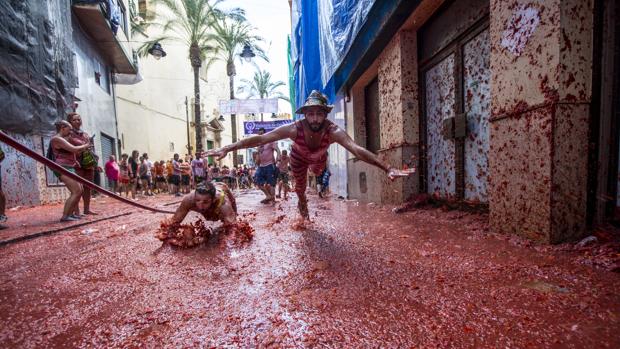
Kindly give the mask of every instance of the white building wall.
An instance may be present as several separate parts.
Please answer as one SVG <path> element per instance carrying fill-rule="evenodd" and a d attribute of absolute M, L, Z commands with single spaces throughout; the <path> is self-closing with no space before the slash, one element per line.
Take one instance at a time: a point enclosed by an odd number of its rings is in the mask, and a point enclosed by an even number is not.
<path fill-rule="evenodd" d="M 171 158 L 174 153 L 187 154 L 187 124 L 185 98 L 189 101 L 188 109 L 190 126 L 190 142 L 195 152 L 194 114 L 193 110 L 194 86 L 194 77 L 189 58 L 189 49 L 186 45 L 176 42 L 162 42 L 161 45 L 168 55 L 158 60 L 150 56 L 140 58 L 139 69 L 143 80 L 135 85 L 117 85 L 117 103 L 119 136 L 123 144 L 122 151 L 129 153 L 135 149 L 141 153 L 148 152 L 151 160 L 165 160 Z M 200 82 L 200 97 L 203 122 L 215 115 L 219 116 L 218 100 L 229 97 L 229 86 L 224 63 L 218 61 L 210 67 L 207 77 L 202 68 Z M 158 28 L 151 27 L 148 31 L 149 39 L 137 33 L 132 39 L 134 49 L 138 49 L 144 41 L 162 34 Z M 224 145 L 230 143 L 230 128 L 226 127 L 221 141 Z M 162 11 L 162 6 L 150 7 L 150 11 Z M 207 132 L 203 132 L 203 145 L 206 149 Z M 223 122 L 224 126 L 230 125 L 230 118 L 227 123 Z M 218 142 L 212 136 L 210 140 Z"/>
<path fill-rule="evenodd" d="M 74 19 L 73 32 L 77 69 L 78 81 L 79 85 L 73 94 L 81 100 L 76 111 L 81 115 L 83 123 L 82 129 L 95 137 L 96 153 L 100 156 L 99 163 L 102 167 L 107 159 L 101 158 L 101 132 L 114 139 L 117 139 L 116 113 L 112 91 L 111 72 L 100 53 L 78 26 Z M 100 83 L 96 82 L 95 73 L 100 73 Z"/>

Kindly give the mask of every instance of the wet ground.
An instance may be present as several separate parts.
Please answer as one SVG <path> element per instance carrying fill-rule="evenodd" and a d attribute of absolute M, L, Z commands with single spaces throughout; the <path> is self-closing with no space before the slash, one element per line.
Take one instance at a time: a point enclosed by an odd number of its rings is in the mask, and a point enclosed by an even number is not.
<path fill-rule="evenodd" d="M 411 347 L 620 348 L 620 275 L 583 264 L 583 252 L 553 247 L 533 246 L 524 240 L 488 233 L 485 216 L 436 209 L 418 210 L 395 216 L 390 208 L 310 197 L 310 209 L 314 224 L 302 230 L 294 225 L 295 201 L 279 203 L 274 207 L 257 204 L 261 196 L 253 190 L 238 194 L 239 210 L 257 230 L 254 239 L 244 246 L 230 246 L 224 238 L 213 237 L 206 245 L 186 250 L 164 245 L 153 236 L 165 214 L 146 213 L 99 197 L 93 206 L 104 216 L 123 214 L 127 215 L 0 247 L 0 347 L 335 347 L 382 347 L 391 348 Z M 63 225 L 51 222 L 59 218 L 60 205 L 9 211 L 9 229 L 0 231 L 0 240 L 55 229 Z M 162 207 L 179 199 L 162 196 L 139 201 Z"/>

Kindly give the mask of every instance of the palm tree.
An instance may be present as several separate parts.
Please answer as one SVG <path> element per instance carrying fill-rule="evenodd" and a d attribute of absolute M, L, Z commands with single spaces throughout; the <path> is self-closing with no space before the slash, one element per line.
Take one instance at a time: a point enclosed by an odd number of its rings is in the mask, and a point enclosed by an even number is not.
<path fill-rule="evenodd" d="M 276 90 L 281 86 L 285 86 L 285 82 L 279 81 L 275 82 L 271 81 L 271 75 L 268 71 L 259 69 L 255 72 L 252 80 L 245 79 L 241 79 L 242 84 L 236 91 L 240 93 L 246 93 L 247 98 L 255 97 L 266 98 L 274 97 L 290 101 L 289 98 L 279 91 Z M 261 121 L 263 121 L 263 115 L 261 112 Z"/>
<path fill-rule="evenodd" d="M 196 151 L 202 151 L 203 147 L 201 119 L 199 74 L 199 70 L 203 62 L 217 53 L 216 43 L 212 34 L 215 23 L 227 16 L 239 20 L 243 18 L 243 11 L 239 9 L 234 9 L 226 13 L 216 7 L 222 0 L 154 0 L 158 5 L 162 5 L 165 11 L 158 11 L 153 21 L 146 24 L 142 29 L 153 26 L 162 29 L 162 35 L 146 42 L 139 48 L 138 53 L 142 57 L 147 56 L 149 50 L 155 43 L 174 42 L 180 42 L 188 46 L 189 58 L 194 74 L 194 101 L 195 105 L 194 114 L 196 141 Z"/>
<path fill-rule="evenodd" d="M 272 76 L 267 70 L 259 70 L 255 72 L 252 80 L 244 79 L 240 79 L 243 85 L 238 88 L 237 92 L 246 94 L 248 98 L 255 97 L 264 98 L 275 97 L 289 101 L 289 98 L 281 92 L 276 90 L 281 86 L 285 86 L 285 82 L 279 81 L 275 82 L 271 81 Z"/>
<path fill-rule="evenodd" d="M 236 75 L 235 60 L 241 59 L 241 51 L 245 47 L 253 51 L 255 55 L 269 62 L 264 50 L 258 44 L 264 40 L 261 37 L 253 34 L 254 29 L 241 14 L 237 13 L 235 15 L 220 18 L 214 25 L 214 32 L 210 38 L 216 43 L 215 48 L 217 52 L 213 57 L 214 60 L 219 60 L 225 62 L 230 86 L 230 99 L 235 100 L 234 89 L 234 76 Z M 232 133 L 232 141 L 237 142 L 237 128 L 236 115 L 231 113 Z M 233 165 L 237 167 L 237 152 L 233 151 Z"/>

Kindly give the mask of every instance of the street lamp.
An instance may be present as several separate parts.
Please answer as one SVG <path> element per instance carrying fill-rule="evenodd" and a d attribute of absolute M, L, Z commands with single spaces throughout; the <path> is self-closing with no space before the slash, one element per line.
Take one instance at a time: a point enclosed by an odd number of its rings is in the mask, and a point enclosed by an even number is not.
<path fill-rule="evenodd" d="M 148 51 L 148 53 L 152 55 L 156 60 L 158 60 L 167 55 L 166 53 L 159 42 L 157 42 L 153 44 L 153 45 Z"/>
<path fill-rule="evenodd" d="M 243 48 L 242 52 L 240 55 L 246 62 L 250 62 L 252 58 L 253 58 L 256 56 L 251 47 L 249 44 L 245 44 Z"/>
<path fill-rule="evenodd" d="M 252 58 L 256 56 L 251 47 L 249 43 L 244 44 L 242 52 L 238 55 L 242 58 L 247 62 L 250 62 Z M 230 99 L 231 101 L 235 99 L 234 92 L 234 59 L 227 63 L 229 64 L 231 68 L 232 68 L 229 73 L 230 83 Z M 237 140 L 237 119 L 235 113 L 231 113 L 231 121 L 232 141 L 234 144 Z M 237 161 L 237 152 L 235 149 L 233 152 L 233 166 L 236 167 L 238 162 Z"/>
<path fill-rule="evenodd" d="M 218 119 L 218 121 L 225 121 L 225 119 L 223 115 L 220 115 Z"/>

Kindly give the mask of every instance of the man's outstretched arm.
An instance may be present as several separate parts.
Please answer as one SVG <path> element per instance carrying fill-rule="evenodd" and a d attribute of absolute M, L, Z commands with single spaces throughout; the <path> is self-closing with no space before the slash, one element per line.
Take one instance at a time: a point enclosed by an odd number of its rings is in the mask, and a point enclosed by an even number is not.
<path fill-rule="evenodd" d="M 351 137 L 342 129 L 338 129 L 331 134 L 331 139 L 335 142 L 341 145 L 349 151 L 356 157 L 361 160 L 382 169 L 387 174 L 390 179 L 394 179 L 398 177 L 405 175 L 393 167 L 386 164 L 379 159 L 376 154 L 373 153 L 355 143 Z"/>
<path fill-rule="evenodd" d="M 256 147 L 268 143 L 287 138 L 294 138 L 296 135 L 296 128 L 294 123 L 282 126 L 281 126 L 270 132 L 260 135 L 249 137 L 229 145 L 222 147 L 222 148 L 210 150 L 204 153 L 205 156 L 216 156 L 219 160 L 225 157 L 228 152 L 236 150 Z"/>

